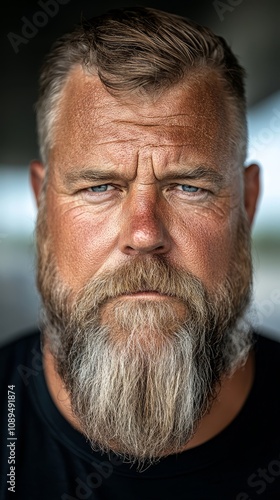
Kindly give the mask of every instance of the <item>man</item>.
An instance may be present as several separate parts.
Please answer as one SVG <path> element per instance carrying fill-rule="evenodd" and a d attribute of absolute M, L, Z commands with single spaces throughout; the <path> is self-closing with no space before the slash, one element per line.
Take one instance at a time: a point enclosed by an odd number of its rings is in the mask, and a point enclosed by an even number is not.
<path fill-rule="evenodd" d="M 41 161 L 31 162 L 31 181 L 38 205 L 37 238 L 37 281 L 42 300 L 40 330 L 1 349 L 1 360 L 4 376 L 2 401 L 8 396 L 10 421 L 7 428 L 7 410 L 3 404 L 2 429 L 8 428 L 2 448 L 2 499 L 13 495 L 21 500 L 54 499 L 229 499 L 280 498 L 280 477 L 279 402 L 274 387 L 279 375 L 279 344 L 252 330 L 247 317 L 251 299 L 252 271 L 250 233 L 259 193 L 259 167 L 253 163 L 245 168 L 247 135 L 244 71 L 223 39 L 186 18 L 148 8 L 130 8 L 110 11 L 85 23 L 56 42 L 42 68 L 37 113 Z"/>

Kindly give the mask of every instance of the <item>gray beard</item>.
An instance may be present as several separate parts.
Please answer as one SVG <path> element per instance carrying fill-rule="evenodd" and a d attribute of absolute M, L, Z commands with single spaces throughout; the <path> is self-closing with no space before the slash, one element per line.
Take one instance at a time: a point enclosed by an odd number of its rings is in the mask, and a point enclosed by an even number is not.
<path fill-rule="evenodd" d="M 93 449 L 105 452 L 113 451 L 129 461 L 138 463 L 139 467 L 147 466 L 167 454 L 177 452 L 191 439 L 200 421 L 210 410 L 223 375 L 231 373 L 246 360 L 252 344 L 251 329 L 244 316 L 250 299 L 250 258 L 245 259 L 247 269 L 239 263 L 234 272 L 236 280 L 225 278 L 224 283 L 209 295 L 201 281 L 181 269 L 175 269 L 158 257 L 137 259 L 122 267 L 93 279 L 74 297 L 62 282 L 51 258 L 41 270 L 41 275 L 48 278 L 48 289 L 41 283 L 44 300 L 42 312 L 42 330 L 56 363 L 56 369 L 63 381 L 70 397 L 72 409 L 83 433 L 89 440 Z M 169 299 L 162 301 L 123 298 L 121 294 L 155 289 L 169 295 Z M 183 315 L 177 312 L 179 305 L 185 310 Z M 244 281 L 241 288 L 240 275 Z"/>
<path fill-rule="evenodd" d="M 252 268 L 249 230 L 245 215 L 241 213 L 232 251 L 232 257 L 228 271 L 222 282 L 211 292 L 207 290 L 202 281 L 184 269 L 175 268 L 162 256 L 147 256 L 131 258 L 127 264 L 94 277 L 77 293 L 72 291 L 60 276 L 48 231 L 46 216 L 46 200 L 43 192 L 37 219 L 37 285 L 42 298 L 42 322 L 43 342 L 53 354 L 56 368 L 69 395 L 72 411 L 83 433 L 88 439 L 93 449 L 107 452 L 111 450 L 141 467 L 149 465 L 164 455 L 180 451 L 193 436 L 201 420 L 210 410 L 223 376 L 231 374 L 246 361 L 252 345 L 251 326 L 245 317 L 251 299 Z M 169 297 L 163 300 L 126 299 L 123 294 L 154 290 Z"/>

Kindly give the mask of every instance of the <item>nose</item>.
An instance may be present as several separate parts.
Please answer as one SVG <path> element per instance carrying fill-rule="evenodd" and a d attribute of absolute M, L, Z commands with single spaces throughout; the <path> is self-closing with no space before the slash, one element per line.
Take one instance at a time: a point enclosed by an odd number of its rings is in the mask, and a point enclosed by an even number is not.
<path fill-rule="evenodd" d="M 128 196 L 126 201 L 123 206 L 122 222 L 119 240 L 119 247 L 122 252 L 128 255 L 153 254 L 163 254 L 169 252 L 171 245 L 171 238 L 168 230 L 166 226 L 168 215 L 164 211 L 153 189 L 147 190 Z"/>

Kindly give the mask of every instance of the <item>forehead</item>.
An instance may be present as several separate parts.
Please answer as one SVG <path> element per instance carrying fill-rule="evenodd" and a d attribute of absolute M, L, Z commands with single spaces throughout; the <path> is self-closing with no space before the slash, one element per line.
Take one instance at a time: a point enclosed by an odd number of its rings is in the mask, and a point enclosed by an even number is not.
<path fill-rule="evenodd" d="M 229 131 L 231 118 L 225 94 L 218 76 L 213 72 L 199 75 L 195 74 L 190 78 L 166 91 L 157 98 L 147 97 L 114 97 L 108 93 L 97 76 L 86 75 L 81 68 L 75 68 L 65 86 L 59 105 L 53 133 L 53 144 L 51 157 L 57 165 L 69 166 L 85 164 L 92 164 L 93 157 L 106 157 L 110 161 L 118 161 L 118 164 L 141 151 L 153 151 L 158 158 L 163 157 L 167 160 L 177 161 L 178 157 L 186 154 L 189 160 L 198 155 L 212 162 L 225 161 L 229 153 Z"/>

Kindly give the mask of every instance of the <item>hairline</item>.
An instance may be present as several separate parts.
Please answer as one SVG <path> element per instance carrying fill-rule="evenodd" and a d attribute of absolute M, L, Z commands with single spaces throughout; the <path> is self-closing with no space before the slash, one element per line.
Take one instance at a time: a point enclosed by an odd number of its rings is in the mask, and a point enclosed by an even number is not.
<path fill-rule="evenodd" d="M 137 88 L 132 91 L 121 91 L 115 92 L 103 85 L 106 91 L 120 102 L 124 102 L 126 98 L 131 102 L 131 100 L 141 103 L 144 99 L 152 100 L 156 99 L 165 93 L 185 83 L 193 83 L 197 77 L 206 78 L 209 74 L 214 73 L 219 79 L 222 84 L 223 94 L 223 99 L 228 107 L 229 111 L 233 117 L 234 128 L 239 130 L 235 138 L 230 138 L 237 149 L 244 149 L 244 143 L 247 144 L 247 122 L 245 113 L 241 116 L 240 106 L 237 105 L 237 97 L 233 98 L 230 92 L 227 88 L 227 83 L 220 69 L 214 64 L 198 64 L 189 69 L 179 81 L 152 91 L 144 90 Z M 47 134 L 44 143 L 48 145 L 48 149 L 44 148 L 41 149 L 41 159 L 46 169 L 48 169 L 49 163 L 49 154 L 54 143 L 54 135 L 57 121 L 59 117 L 59 108 L 69 80 L 78 68 L 82 70 L 85 76 L 93 77 L 97 77 L 102 84 L 98 74 L 98 69 L 95 65 L 88 68 L 83 63 L 74 63 L 61 81 L 60 88 L 53 96 L 51 110 L 51 117 L 48 121 Z M 243 165 L 246 157 L 246 151 L 237 151 L 237 162 Z M 241 143 L 239 148 L 236 145 L 237 142 Z"/>

